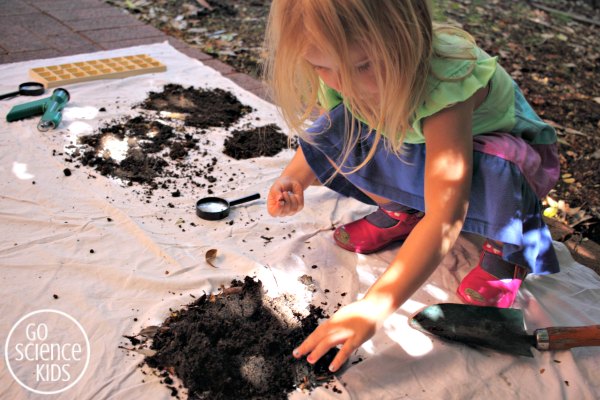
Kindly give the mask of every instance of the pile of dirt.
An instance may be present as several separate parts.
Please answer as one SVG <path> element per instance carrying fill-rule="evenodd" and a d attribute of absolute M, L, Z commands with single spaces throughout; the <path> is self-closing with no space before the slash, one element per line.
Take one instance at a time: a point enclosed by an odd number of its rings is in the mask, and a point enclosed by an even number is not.
<path fill-rule="evenodd" d="M 326 369 L 338 350 L 331 351 L 313 366 L 292 356 L 292 350 L 317 327 L 319 319 L 326 317 L 321 308 L 311 306 L 309 310 L 299 311 L 295 309 L 293 297 L 286 295 L 273 299 L 265 295 L 261 282 L 246 276 L 243 282 L 234 280 L 229 288 L 223 288 L 218 294 L 204 295 L 181 310 L 173 311 L 160 327 L 148 327 L 135 337 L 127 336 L 139 351 L 143 349 L 151 354 L 145 358 L 145 363 L 155 371 L 174 396 L 179 393 L 174 383 L 176 377 L 182 382 L 189 399 L 287 399 L 289 393 L 299 388 L 307 390 L 323 385 L 335 391 L 340 392 L 331 382 L 333 375 Z"/>
<path fill-rule="evenodd" d="M 166 84 L 161 92 L 150 92 L 146 100 L 133 108 L 140 109 L 140 115 L 108 122 L 93 134 L 81 137 L 69 160 L 94 169 L 103 175 L 120 179 L 129 185 L 142 184 L 145 196 L 152 196 L 156 188 L 169 189 L 176 198 L 184 187 L 197 187 L 203 189 L 209 194 L 213 193 L 212 188 L 217 182 L 214 172 L 218 161 L 224 161 L 208 154 L 207 148 L 212 144 L 206 139 L 201 140 L 210 128 L 234 129 L 242 117 L 253 111 L 251 107 L 243 104 L 230 92 L 220 89 L 202 89 L 174 84 Z M 270 124 L 263 127 L 248 126 L 235 129 L 225 143 L 224 153 L 236 160 L 275 155 L 288 147 L 288 138 L 276 125 Z M 210 158 L 206 163 L 200 158 Z"/>
<path fill-rule="evenodd" d="M 177 84 L 166 84 L 161 92 L 150 92 L 147 99 L 141 104 L 141 108 L 158 111 L 167 110 L 172 113 L 185 113 L 185 122 L 187 126 L 203 129 L 214 127 L 229 127 L 236 122 L 244 115 L 252 111 L 251 107 L 242 104 L 231 92 L 220 89 L 200 89 L 192 87 L 185 88 Z"/>
<path fill-rule="evenodd" d="M 281 149 L 288 147 L 293 148 L 297 148 L 297 142 L 294 140 L 290 141 L 288 137 L 282 133 L 279 127 L 273 123 L 265 126 L 246 130 L 234 130 L 231 136 L 226 139 L 224 143 L 224 153 L 229 156 L 236 159 L 243 159 L 254 158 L 260 156 L 270 157 L 275 155 L 281 151 Z"/>

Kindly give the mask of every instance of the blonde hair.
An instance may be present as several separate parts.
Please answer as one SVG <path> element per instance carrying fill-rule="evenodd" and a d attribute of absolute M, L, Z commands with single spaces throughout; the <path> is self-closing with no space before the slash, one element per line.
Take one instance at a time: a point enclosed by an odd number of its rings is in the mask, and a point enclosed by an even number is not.
<path fill-rule="evenodd" d="M 406 133 L 410 128 L 411 118 L 423 100 L 426 83 L 430 70 L 430 60 L 433 55 L 433 25 L 430 6 L 426 0 L 273 0 L 268 21 L 265 45 L 267 51 L 264 66 L 264 77 L 270 88 L 272 98 L 279 107 L 286 122 L 300 137 L 310 140 L 304 131 L 306 127 L 305 123 L 319 106 L 321 83 L 315 69 L 303 58 L 309 46 L 315 46 L 333 58 L 339 67 L 339 82 L 344 91 L 344 101 L 352 113 L 352 120 L 346 133 L 345 146 L 339 160 L 334 160 L 337 165 L 344 165 L 352 149 L 359 141 L 354 114 L 361 117 L 375 136 L 374 143 L 366 159 L 346 173 L 356 172 L 370 161 L 384 132 L 393 153 L 400 154 Z M 357 44 L 366 52 L 368 59 L 373 62 L 373 72 L 379 92 L 379 104 L 369 104 L 351 85 L 357 74 L 349 55 L 349 49 Z"/>

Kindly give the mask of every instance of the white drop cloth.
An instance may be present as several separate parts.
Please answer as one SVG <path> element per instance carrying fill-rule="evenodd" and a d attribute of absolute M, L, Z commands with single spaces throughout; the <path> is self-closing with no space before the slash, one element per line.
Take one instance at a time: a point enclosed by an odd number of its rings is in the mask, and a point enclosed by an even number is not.
<path fill-rule="evenodd" d="M 319 289 L 315 302 L 326 301 L 329 307 L 350 302 L 365 291 L 393 257 L 393 249 L 369 256 L 353 254 L 334 246 L 331 227 L 364 215 L 371 208 L 316 186 L 307 190 L 305 211 L 288 219 L 274 219 L 267 214 L 264 199 L 271 183 L 293 154 L 289 149 L 274 157 L 236 161 L 221 153 L 226 131 L 218 128 L 209 132 L 208 159 L 214 155 L 220 159 L 213 174 L 219 179 L 214 193 L 232 199 L 259 191 L 263 199 L 233 208 L 226 221 L 202 221 L 193 213 L 196 200 L 208 194 L 199 188 L 181 188 L 181 198 L 158 189 L 148 203 L 138 190 L 85 167 L 77 168 L 54 153 L 66 152 L 76 136 L 93 132 L 99 124 L 124 115 L 137 115 L 132 106 L 167 83 L 227 89 L 256 110 L 239 124 L 251 121 L 255 126 L 279 121 L 274 107 L 165 43 L 83 55 L 0 65 L 0 93 L 11 91 L 27 79 L 27 71 L 32 67 L 140 53 L 149 54 L 167 65 L 167 72 L 113 80 L 105 80 L 66 86 L 72 95 L 59 129 L 43 133 L 36 130 L 38 117 L 8 124 L 4 117 L 12 106 L 32 99 L 20 97 L 0 102 L 0 297 L 2 354 L 11 327 L 26 314 L 43 308 L 64 311 L 81 323 L 92 346 L 89 367 L 79 382 L 70 389 L 53 396 L 36 395 L 22 388 L 7 370 L 6 362 L 0 363 L 0 399 L 50 398 L 70 399 L 172 399 L 169 392 L 156 376 L 144 375 L 136 365 L 143 359 L 117 347 L 128 343 L 121 336 L 135 334 L 148 325 L 159 325 L 169 314 L 169 308 L 176 309 L 203 294 L 246 275 L 258 275 L 272 294 L 306 289 L 296 278 L 310 274 Z M 322 387 L 311 394 L 295 392 L 291 398 L 340 399 L 600 399 L 600 347 L 577 348 L 571 351 L 535 353 L 535 358 L 516 357 L 444 343 L 408 328 L 407 317 L 426 305 L 442 302 L 460 302 L 454 292 L 461 277 L 475 264 L 479 249 L 469 238 L 463 236 L 428 282 L 386 322 L 384 327 L 352 357 L 364 359 L 339 376 L 341 395 Z M 529 331 L 539 327 L 600 324 L 600 277 L 572 259 L 564 245 L 555 243 L 563 272 L 552 276 L 528 277 L 516 306 L 524 310 Z M 217 269 L 203 261 L 207 249 L 218 248 Z M 72 176 L 63 174 L 65 167 L 72 169 Z"/>

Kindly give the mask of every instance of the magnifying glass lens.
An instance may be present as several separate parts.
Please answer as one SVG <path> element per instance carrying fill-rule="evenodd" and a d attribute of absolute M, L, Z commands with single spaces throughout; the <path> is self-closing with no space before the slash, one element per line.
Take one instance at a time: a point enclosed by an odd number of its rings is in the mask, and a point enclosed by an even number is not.
<path fill-rule="evenodd" d="M 203 212 L 213 213 L 217 213 L 225 211 L 227 209 L 227 205 L 223 203 L 219 202 L 205 202 L 207 203 L 202 203 L 198 205 L 198 208 Z"/>
<path fill-rule="evenodd" d="M 45 90 L 43 85 L 39 83 L 35 82 L 26 82 L 20 85 L 19 86 L 19 93 L 23 95 L 38 95 L 43 94 Z"/>

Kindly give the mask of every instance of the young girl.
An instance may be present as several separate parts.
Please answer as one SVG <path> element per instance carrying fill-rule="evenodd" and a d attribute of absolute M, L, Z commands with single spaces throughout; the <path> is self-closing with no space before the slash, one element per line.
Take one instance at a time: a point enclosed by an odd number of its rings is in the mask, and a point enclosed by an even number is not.
<path fill-rule="evenodd" d="M 463 231 L 476 233 L 486 238 L 478 265 L 464 277 L 456 292 L 465 303 L 510 308 L 526 274 L 555 273 L 559 269 L 548 228 L 543 223 L 539 199 L 552 188 L 559 174 L 555 132 L 535 114 L 505 70 L 494 59 L 476 46 L 472 38 L 460 29 L 433 26 L 430 8 L 425 0 L 273 0 L 268 24 L 266 76 L 276 101 L 289 125 L 301 136 L 300 146 L 292 160 L 270 189 L 267 205 L 272 216 L 290 216 L 304 207 L 303 191 L 316 180 L 339 193 L 379 207 L 375 213 L 335 229 L 334 241 L 346 250 L 362 253 L 375 252 L 396 241 L 404 241 L 391 264 L 361 299 L 342 308 L 320 326 L 293 352 L 296 357 L 306 356 L 312 364 L 335 345 L 343 344 L 329 368 L 335 372 L 354 350 L 373 335 L 376 329 L 426 281 Z M 324 112 L 306 132 L 303 124 L 317 108 Z"/>

